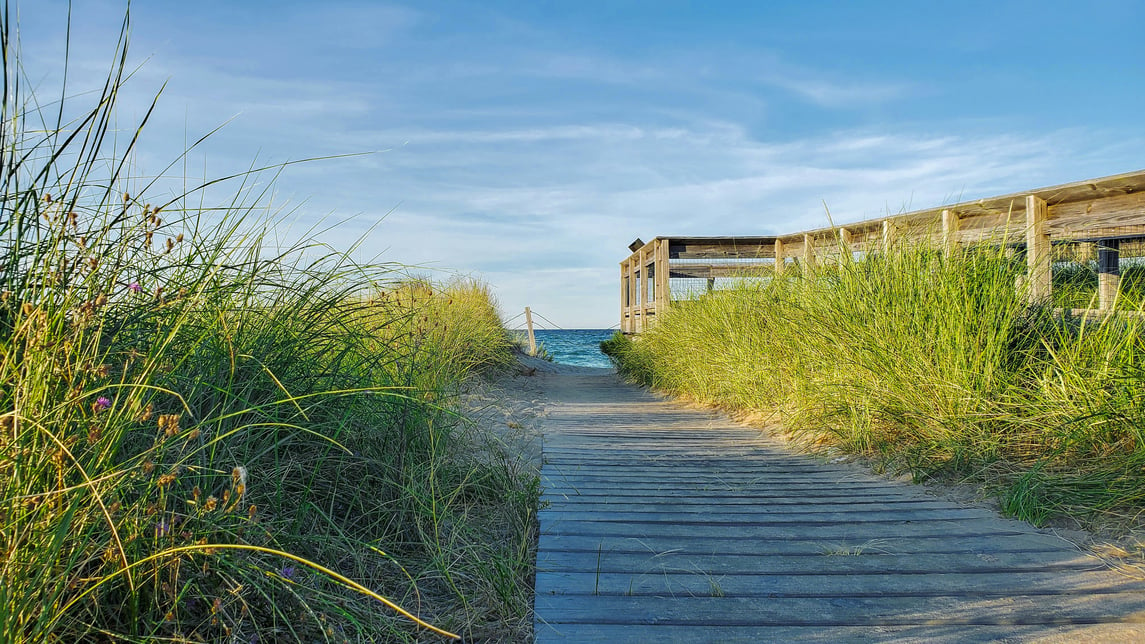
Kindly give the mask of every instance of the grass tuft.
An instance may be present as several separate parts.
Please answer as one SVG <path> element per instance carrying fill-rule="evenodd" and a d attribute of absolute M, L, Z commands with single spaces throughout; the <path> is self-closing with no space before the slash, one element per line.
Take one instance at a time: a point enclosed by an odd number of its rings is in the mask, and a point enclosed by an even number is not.
<path fill-rule="evenodd" d="M 127 20 L 104 89 L 84 108 L 60 92 L 68 107 L 43 108 L 30 93 L 9 5 L 4 5 L 0 33 L 5 62 L 0 143 L 0 545 L 0 641 L 283 641 L 416 640 L 431 634 L 510 639 L 528 631 L 536 481 L 507 454 L 489 454 L 457 408 L 457 396 L 468 380 L 511 362 L 510 342 L 487 287 L 469 280 L 440 285 L 410 278 L 399 264 L 359 265 L 308 240 L 283 249 L 266 237 L 258 172 L 230 178 L 235 193 L 216 209 L 192 202 L 200 188 L 163 200 L 148 197 L 149 186 L 123 174 L 145 121 L 127 145 L 114 139 L 115 105 L 126 74 Z"/>

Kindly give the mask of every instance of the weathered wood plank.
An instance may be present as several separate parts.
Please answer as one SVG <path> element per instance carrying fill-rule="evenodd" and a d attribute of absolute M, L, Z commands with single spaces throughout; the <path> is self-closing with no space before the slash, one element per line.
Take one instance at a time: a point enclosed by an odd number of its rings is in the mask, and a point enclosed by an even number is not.
<path fill-rule="evenodd" d="M 902 536 L 921 536 L 930 535 L 939 537 L 956 532 L 972 530 L 984 533 L 1008 533 L 1015 530 L 1008 522 L 986 519 L 953 521 L 865 523 L 860 531 L 857 525 L 849 523 L 823 524 L 800 523 L 740 524 L 733 530 L 716 531 L 713 526 L 700 524 L 587 522 L 560 521 L 545 525 L 542 530 L 544 534 L 631 537 L 706 537 L 718 534 L 730 539 L 770 539 L 803 538 L 840 539 L 848 538 L 875 539 Z"/>
<path fill-rule="evenodd" d="M 1134 624 L 1038 625 L 983 626 L 979 625 L 911 625 L 837 626 L 826 628 L 819 626 L 660 625 L 598 624 L 549 624 L 539 623 L 536 628 L 536 643 L 541 644 L 552 642 L 599 642 L 613 644 L 646 644 L 650 642 L 671 642 L 675 644 L 757 644 L 761 642 L 815 642 L 837 644 L 883 641 L 900 643 L 953 644 L 1030 641 L 1063 643 L 1070 642 L 1145 642 L 1145 626 Z"/>
<path fill-rule="evenodd" d="M 775 523 L 795 523 L 818 524 L 844 522 L 855 524 L 878 522 L 959 521 L 967 519 L 993 517 L 993 513 L 983 509 L 941 507 L 937 509 L 916 509 L 910 508 L 882 509 L 856 512 L 836 507 L 813 509 L 784 506 L 725 506 L 689 511 L 661 511 L 654 507 L 644 510 L 635 509 L 621 512 L 600 512 L 589 509 L 559 509 L 552 507 L 538 511 L 538 517 L 542 522 L 573 521 L 600 522 L 670 523 L 678 525 L 693 523 L 713 525 L 724 527 L 742 524 L 765 525 Z"/>
<path fill-rule="evenodd" d="M 1132 593 L 1145 593 L 1145 582 L 1126 579 L 1111 582 L 1105 571 L 1082 571 L 1063 576 L 1060 572 L 1010 572 L 1002 574 L 928 572 L 920 574 L 875 573 L 856 578 L 850 575 L 777 575 L 740 573 L 715 575 L 698 572 L 659 572 L 647 574 L 578 572 L 545 572 L 537 573 L 536 592 L 540 595 L 580 595 L 661 596 L 671 594 L 704 597 L 801 597 L 806 598 L 920 596 L 960 596 L 976 598 L 1016 595 L 1058 595 Z"/>
<path fill-rule="evenodd" d="M 762 506 L 807 507 L 814 509 L 824 506 L 839 506 L 845 502 L 847 506 L 856 506 L 858 512 L 887 506 L 929 508 L 948 507 L 945 502 L 931 499 L 889 495 L 848 495 L 841 492 L 829 497 L 781 496 L 763 499 L 757 494 L 726 497 L 684 496 L 666 496 L 662 497 L 634 496 L 619 498 L 612 495 L 600 495 L 591 497 L 543 494 L 541 499 L 560 500 L 564 509 L 603 511 L 624 511 L 628 508 L 654 506 L 662 510 L 677 511 L 687 511 L 705 507 L 746 506 Z"/>
<path fill-rule="evenodd" d="M 538 552 L 537 570 L 548 572 L 654 573 L 665 572 L 699 572 L 716 575 L 720 574 L 853 575 L 859 574 L 992 573 L 1006 573 L 1011 571 L 1102 570 L 1107 567 L 1097 558 L 1067 550 L 954 554 L 910 553 L 905 555 L 885 554 L 869 551 L 857 556 L 831 556 L 824 554 L 791 555 L 719 553 L 707 555 L 699 554 L 684 554 L 673 551 L 652 554 L 607 551 L 603 550 L 589 552 L 543 551 Z"/>
<path fill-rule="evenodd" d="M 643 596 L 553 595 L 539 594 L 535 600 L 538 613 L 562 615 L 559 623 L 626 624 L 823 626 L 928 625 L 979 625 L 1080 624 L 1107 622 L 1145 623 L 1145 596 L 1133 593 L 1112 595 L 1034 596 L 1017 595 L 995 600 L 968 601 L 957 597 L 839 597 L 825 601 L 819 598 L 747 597 L 673 597 L 671 602 L 674 610 L 667 615 L 663 611 L 665 597 Z"/>

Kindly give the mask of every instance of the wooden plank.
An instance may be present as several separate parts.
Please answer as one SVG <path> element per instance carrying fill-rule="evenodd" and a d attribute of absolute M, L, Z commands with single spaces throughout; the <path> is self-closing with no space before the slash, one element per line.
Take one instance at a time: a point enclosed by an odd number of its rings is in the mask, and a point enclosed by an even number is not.
<path fill-rule="evenodd" d="M 664 598 L 643 596 L 537 595 L 536 612 L 560 616 L 551 623 L 614 623 L 693 625 L 785 625 L 794 626 L 959 625 L 1081 624 L 1118 621 L 1145 624 L 1145 596 L 1124 594 L 1119 595 L 1061 596 L 1013 596 L 995 601 L 966 599 L 955 597 L 930 597 L 836 598 L 828 602 L 817 598 L 747 597 L 676 597 L 674 603 L 677 609 L 667 616 L 659 611 Z"/>
<path fill-rule="evenodd" d="M 1044 550 L 1061 549 L 1065 543 L 1059 538 L 1049 535 L 1020 532 L 982 534 L 974 533 L 950 532 L 942 535 L 899 536 L 876 539 L 849 538 L 831 539 L 797 537 L 789 539 L 728 539 L 719 534 L 683 538 L 679 537 L 628 537 L 544 534 L 539 538 L 543 550 L 593 552 L 598 551 L 640 553 L 676 552 L 683 554 L 752 554 L 767 553 L 779 555 L 790 554 L 816 554 L 828 556 L 858 556 L 862 554 L 957 553 L 1026 550 Z"/>
<path fill-rule="evenodd" d="M 746 597 L 821 597 L 961 596 L 981 598 L 1014 595 L 1041 596 L 1086 594 L 1099 595 L 1125 592 L 1145 593 L 1145 583 L 1127 578 L 1110 585 L 1109 575 L 1102 571 L 1081 571 L 1065 576 L 1058 572 L 1032 572 L 1020 571 L 998 574 L 929 572 L 920 574 L 879 573 L 863 575 L 859 581 L 847 575 L 727 574 L 718 576 L 699 572 L 659 572 L 654 574 L 600 573 L 592 572 L 538 572 L 535 591 L 540 595 L 658 595 Z"/>
<path fill-rule="evenodd" d="M 777 277 L 783 275 L 785 270 L 785 246 L 782 240 L 776 239 L 773 243 L 774 265 L 774 273 Z"/>
<path fill-rule="evenodd" d="M 710 516 L 723 512 L 742 514 L 764 514 L 777 515 L 793 512 L 822 511 L 827 508 L 843 513 L 866 513 L 880 511 L 890 511 L 909 512 L 919 510 L 931 510 L 948 509 L 950 503 L 937 500 L 908 499 L 893 502 L 850 499 L 846 501 L 834 500 L 801 503 L 797 498 L 786 498 L 781 502 L 751 503 L 738 499 L 730 499 L 728 503 L 717 497 L 686 502 L 656 499 L 645 502 L 605 502 L 568 499 L 567 503 L 562 500 L 561 511 L 592 512 L 601 514 L 621 512 L 636 520 L 648 512 L 660 512 L 700 514 Z"/>
<path fill-rule="evenodd" d="M 811 235 L 805 234 L 803 237 L 803 255 L 802 253 L 803 264 L 802 268 L 805 270 L 813 270 L 816 262 L 814 240 Z"/>
<path fill-rule="evenodd" d="M 675 278 L 703 279 L 712 278 L 749 276 L 771 274 L 774 269 L 774 265 L 770 263 L 758 262 L 746 263 L 725 264 L 705 263 L 673 264 L 670 269 L 670 277 Z"/>
<path fill-rule="evenodd" d="M 650 493 L 644 490 L 635 493 L 621 494 L 609 489 L 600 489 L 594 492 L 584 492 L 569 494 L 547 490 L 542 492 L 541 498 L 567 502 L 570 507 L 583 504 L 610 504 L 621 505 L 625 503 L 645 501 L 649 503 L 673 502 L 683 504 L 710 504 L 714 503 L 731 505 L 742 504 L 801 504 L 814 505 L 852 501 L 856 503 L 876 502 L 895 503 L 919 502 L 927 499 L 909 495 L 892 493 L 882 490 L 855 490 L 848 488 L 817 492 L 806 492 L 795 494 L 771 491 L 762 493 L 754 491 L 719 495 L 717 502 L 710 493 L 690 490 L 677 490 L 669 492 Z"/>
<path fill-rule="evenodd" d="M 1056 625 L 1052 624 L 988 626 L 969 624 L 945 625 L 930 624 L 842 626 L 750 626 L 719 624 L 715 625 L 591 624 L 539 623 L 535 631 L 537 644 L 553 642 L 598 642 L 610 644 L 646 644 L 650 642 L 671 642 L 675 644 L 757 644 L 761 642 L 815 642 L 827 644 L 876 642 L 926 642 L 930 644 L 964 644 L 968 642 L 1008 642 L 1025 641 L 1056 642 L 1145 642 L 1145 627 L 1134 624 L 1108 624 Z"/>
<path fill-rule="evenodd" d="M 1049 231 L 1056 237 L 1094 237 L 1086 231 L 1098 229 L 1110 229 L 1125 228 L 1132 232 L 1140 232 L 1145 226 L 1145 190 L 1091 201 L 1081 201 L 1062 203 L 1048 207 Z"/>
<path fill-rule="evenodd" d="M 783 470 L 770 471 L 749 469 L 730 471 L 720 471 L 686 470 L 675 473 L 665 472 L 663 467 L 641 469 L 630 472 L 620 468 L 587 468 L 571 467 L 557 468 L 545 467 L 541 477 L 552 480 L 583 482 L 600 481 L 609 482 L 648 481 L 650 476 L 663 476 L 665 481 L 676 482 L 744 482 L 765 485 L 780 485 L 788 483 L 816 482 L 845 483 L 858 481 L 885 484 L 885 482 L 853 471 L 834 471 L 825 467 L 823 471 L 815 472 Z"/>
<path fill-rule="evenodd" d="M 805 523 L 741 524 L 733 531 L 729 530 L 722 532 L 730 539 L 759 539 L 770 540 L 795 538 L 828 539 L 843 539 L 860 538 L 864 540 L 898 537 L 921 537 L 932 536 L 938 538 L 957 532 L 976 530 L 984 534 L 1009 533 L 1017 532 L 1016 528 L 988 519 L 965 519 L 956 521 L 865 523 L 860 532 L 855 525 L 848 523 L 818 524 Z M 676 538 L 713 537 L 713 527 L 695 523 L 679 524 L 603 523 L 570 521 L 544 526 L 544 534 L 644 538 L 653 537 Z"/>
<path fill-rule="evenodd" d="M 812 511 L 768 512 L 769 509 L 747 508 L 736 511 L 712 508 L 709 512 L 661 512 L 653 509 L 645 512 L 633 512 L 620 516 L 590 511 L 546 509 L 538 512 L 538 518 L 543 522 L 571 521 L 598 522 L 667 523 L 677 525 L 696 524 L 726 527 L 742 525 L 769 525 L 781 523 L 816 524 L 820 525 L 847 522 L 856 525 L 872 522 L 883 522 L 958 521 L 966 519 L 992 517 L 989 511 L 971 508 L 952 508 L 937 510 L 885 510 L 855 513 L 842 510 L 831 511 L 823 510 Z"/>
<path fill-rule="evenodd" d="M 1020 572 L 1052 572 L 1101 571 L 1106 569 L 1098 560 L 1081 556 L 1067 557 L 1060 553 L 1056 558 L 1052 553 L 1012 553 L 1000 552 L 977 556 L 956 554 L 866 555 L 851 557 L 836 557 L 823 555 L 799 556 L 721 554 L 713 556 L 666 554 L 648 555 L 603 552 L 575 553 L 542 551 L 538 553 L 537 572 L 582 572 L 626 574 L 630 575 L 697 572 L 709 575 L 748 574 L 799 576 L 804 575 L 827 575 L 852 576 L 878 574 L 897 574 L 904 575 L 946 573 L 971 574 L 1008 574 Z"/>
<path fill-rule="evenodd" d="M 735 236 L 731 237 L 670 237 L 669 259 L 761 258 L 773 256 L 774 237 L 767 236 L 761 237 Z"/>
<path fill-rule="evenodd" d="M 574 484 L 569 482 L 550 482 L 545 487 L 546 491 L 552 494 L 580 494 L 598 491 L 607 491 L 618 492 L 619 488 L 648 496 L 678 492 L 688 492 L 723 493 L 740 492 L 764 496 L 781 488 L 786 496 L 792 496 L 797 494 L 834 493 L 849 490 L 857 492 L 880 492 L 886 489 L 883 485 L 846 482 L 815 483 L 795 482 L 786 484 L 781 487 L 753 485 L 749 483 L 723 482 L 680 482 L 676 481 L 648 482 L 638 482 L 622 486 L 608 482 L 587 482 Z"/>

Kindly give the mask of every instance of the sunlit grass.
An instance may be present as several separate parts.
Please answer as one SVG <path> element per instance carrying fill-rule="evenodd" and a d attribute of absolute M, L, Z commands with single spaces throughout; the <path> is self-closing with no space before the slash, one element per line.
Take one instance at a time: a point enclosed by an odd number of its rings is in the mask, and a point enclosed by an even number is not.
<path fill-rule="evenodd" d="M 807 445 L 835 447 L 872 456 L 885 467 L 911 471 L 920 479 L 941 472 L 975 475 L 987 486 L 1000 486 L 1006 509 L 1038 523 L 1056 514 L 1136 513 L 1145 506 L 1145 434 L 1144 328 L 1140 316 L 1092 316 L 1081 318 L 1056 313 L 1052 303 L 1030 307 L 1021 285 L 1022 263 L 993 248 L 968 249 L 950 258 L 930 248 L 904 246 L 857 261 L 823 266 L 808 275 L 746 281 L 736 289 L 714 292 L 695 301 L 677 302 L 652 330 L 633 340 L 619 335 L 605 345 L 629 378 L 708 403 L 768 414 Z"/>

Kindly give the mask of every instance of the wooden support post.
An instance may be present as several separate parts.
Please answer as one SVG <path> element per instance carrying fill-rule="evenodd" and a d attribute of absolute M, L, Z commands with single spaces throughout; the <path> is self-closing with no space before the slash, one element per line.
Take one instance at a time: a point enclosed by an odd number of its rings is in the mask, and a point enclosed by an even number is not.
<path fill-rule="evenodd" d="M 889 252 L 896 240 L 896 227 L 888 218 L 882 221 L 883 252 Z"/>
<path fill-rule="evenodd" d="M 1098 289 L 1099 309 L 1105 311 L 1113 310 L 1119 288 L 1120 275 L 1119 264 L 1119 252 L 1120 241 L 1115 239 L 1107 239 L 1101 241 L 1098 247 Z"/>
<path fill-rule="evenodd" d="M 646 323 L 648 304 L 648 285 L 647 252 L 648 246 L 644 245 L 638 250 L 639 286 L 638 284 L 639 300 L 638 306 L 640 314 L 637 331 L 642 333 L 647 327 Z"/>
<path fill-rule="evenodd" d="M 838 229 L 838 236 L 840 248 L 839 264 L 843 265 L 853 260 L 852 239 L 852 233 L 847 229 L 842 227 Z"/>
<path fill-rule="evenodd" d="M 635 262 L 635 258 L 629 257 L 629 332 L 634 333 L 638 331 L 637 326 L 637 316 L 639 312 L 638 307 L 640 303 L 640 290 L 639 292 L 640 279 L 637 273 L 638 266 Z"/>
<path fill-rule="evenodd" d="M 627 270 L 628 260 L 625 260 L 620 263 L 620 329 L 621 333 L 628 333 L 627 307 L 628 305 L 628 281 Z"/>
<path fill-rule="evenodd" d="M 647 265 L 644 272 L 648 274 L 648 303 L 655 315 L 656 307 L 656 300 L 660 299 L 660 274 L 656 274 L 656 258 L 660 252 L 660 239 L 654 239 L 650 244 L 652 247 L 652 252 L 648 253 Z"/>
<path fill-rule="evenodd" d="M 671 303 L 670 283 L 669 254 L 669 239 L 662 239 L 659 243 L 656 258 L 656 267 L 655 272 L 657 276 L 658 284 L 658 292 L 657 315 L 660 315 L 667 311 Z"/>
<path fill-rule="evenodd" d="M 529 345 L 529 356 L 535 356 L 536 352 L 536 342 L 534 332 L 532 316 L 530 307 L 525 307 L 525 314 Z"/>
<path fill-rule="evenodd" d="M 1046 200 L 1030 194 L 1026 199 L 1026 222 L 1028 282 L 1029 299 L 1031 303 L 1038 303 L 1050 298 L 1052 286 L 1052 260 L 1050 239 L 1048 234 L 1047 217 L 1048 212 Z"/>
<path fill-rule="evenodd" d="M 942 244 L 946 257 L 952 257 L 958 245 L 960 220 L 957 214 L 951 210 L 945 209 L 942 212 Z"/>
<path fill-rule="evenodd" d="M 776 239 L 774 243 L 774 253 L 775 261 L 773 270 L 776 277 L 782 277 L 785 267 L 785 263 L 784 244 L 780 239 Z"/>
<path fill-rule="evenodd" d="M 804 234 L 803 238 L 804 242 L 803 255 L 803 270 L 805 274 L 814 269 L 815 263 L 814 242 L 812 236 L 808 234 Z"/>

